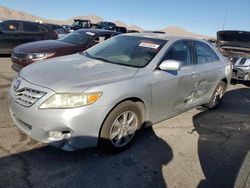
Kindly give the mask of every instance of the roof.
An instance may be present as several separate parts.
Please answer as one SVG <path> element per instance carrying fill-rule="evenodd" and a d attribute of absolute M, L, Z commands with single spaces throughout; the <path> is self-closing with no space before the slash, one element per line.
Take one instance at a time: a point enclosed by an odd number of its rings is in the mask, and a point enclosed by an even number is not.
<path fill-rule="evenodd" d="M 44 25 L 38 22 L 25 20 L 16 20 L 12 19 L 14 20 L 6 20 L 2 22 L 19 22 L 32 23 L 41 25 Z"/>
<path fill-rule="evenodd" d="M 98 34 L 101 33 L 118 33 L 118 32 L 110 30 L 98 29 L 78 29 L 80 30 L 76 30 L 76 32 L 80 31 L 81 32 L 90 32 Z"/>
<path fill-rule="evenodd" d="M 153 38 L 165 40 L 172 40 L 185 39 L 189 39 L 198 40 L 195 38 L 188 37 L 178 36 L 174 36 L 170 35 L 172 36 L 166 34 L 156 33 L 128 33 L 124 35 L 133 36 L 142 37 Z"/>

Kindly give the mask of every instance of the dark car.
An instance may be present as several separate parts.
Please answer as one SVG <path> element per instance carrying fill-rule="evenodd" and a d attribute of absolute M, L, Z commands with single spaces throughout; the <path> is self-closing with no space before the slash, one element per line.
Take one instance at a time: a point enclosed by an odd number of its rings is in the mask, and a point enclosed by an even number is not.
<path fill-rule="evenodd" d="M 141 33 L 137 30 L 128 30 L 128 33 Z"/>
<path fill-rule="evenodd" d="M 65 35 L 57 40 L 49 40 L 33 42 L 21 45 L 14 48 L 11 58 L 12 62 L 13 62 L 12 67 L 15 71 L 19 71 L 22 68 L 36 61 L 41 60 L 48 58 L 66 55 L 84 51 L 84 50 L 97 44 L 98 43 L 118 34 L 120 34 L 114 31 L 95 29 L 81 29 Z"/>
<path fill-rule="evenodd" d="M 141 32 L 146 33 L 154 33 L 163 34 L 167 34 L 163 31 L 156 31 L 146 30 Z"/>
<path fill-rule="evenodd" d="M 106 22 L 103 21 L 99 22 L 96 24 L 95 25 L 96 28 L 100 29 L 111 30 L 116 31 L 117 29 L 117 28 L 116 24 L 115 24 L 111 22 Z"/>
<path fill-rule="evenodd" d="M 126 27 L 117 26 L 116 31 L 122 33 L 127 33 L 128 31 Z"/>
<path fill-rule="evenodd" d="M 71 27 L 70 25 L 70 30 L 68 31 L 75 31 L 81 29 L 88 29 L 92 27 L 92 24 L 90 20 L 82 19 L 74 19 L 74 21 L 72 25 Z"/>
<path fill-rule="evenodd" d="M 0 23 L 0 54 L 11 54 L 13 48 L 21 44 L 22 44 L 34 41 L 53 39 L 57 39 L 58 37 L 55 31 L 45 25 L 38 23 L 26 21 L 12 20 L 8 20 L 10 21 L 5 21 Z"/>
<path fill-rule="evenodd" d="M 59 35 L 61 34 L 65 34 L 69 33 L 63 26 L 55 24 L 45 23 L 43 24 L 49 27 L 53 30 Z"/>

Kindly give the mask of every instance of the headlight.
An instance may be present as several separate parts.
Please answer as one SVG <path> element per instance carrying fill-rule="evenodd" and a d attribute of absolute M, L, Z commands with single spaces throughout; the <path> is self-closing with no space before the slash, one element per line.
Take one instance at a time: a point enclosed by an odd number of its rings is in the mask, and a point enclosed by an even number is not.
<path fill-rule="evenodd" d="M 93 93 L 68 93 L 56 94 L 50 97 L 44 102 L 43 102 L 39 108 L 40 109 L 46 109 L 50 108 L 54 109 L 67 108 L 74 108 L 88 105 L 92 104 L 98 100 L 101 97 L 102 93 L 103 92 L 95 92 Z"/>
<path fill-rule="evenodd" d="M 36 53 L 30 54 L 26 57 L 29 59 L 36 60 L 41 60 L 45 59 L 54 55 L 56 53 L 50 52 L 46 53 Z"/>

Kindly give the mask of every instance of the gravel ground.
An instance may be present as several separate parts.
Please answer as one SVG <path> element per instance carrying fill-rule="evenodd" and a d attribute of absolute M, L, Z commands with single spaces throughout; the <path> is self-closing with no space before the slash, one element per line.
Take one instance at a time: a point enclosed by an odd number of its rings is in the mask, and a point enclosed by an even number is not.
<path fill-rule="evenodd" d="M 37 142 L 22 133 L 14 126 L 9 114 L 7 92 L 12 79 L 17 75 L 10 68 L 11 63 L 9 57 L 0 57 L 0 187 L 106 187 L 210 187 L 250 187 L 250 87 L 239 84 L 230 87 L 227 92 L 220 107 L 216 110 L 209 111 L 200 107 L 189 111 L 180 115 L 157 124 L 140 132 L 133 145 L 124 152 L 114 155 L 106 154 L 95 148 L 71 152 L 62 151 Z"/>

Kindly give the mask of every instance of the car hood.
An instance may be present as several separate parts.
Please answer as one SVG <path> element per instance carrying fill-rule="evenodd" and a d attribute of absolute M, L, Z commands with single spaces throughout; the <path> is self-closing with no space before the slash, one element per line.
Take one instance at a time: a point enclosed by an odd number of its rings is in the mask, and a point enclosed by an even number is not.
<path fill-rule="evenodd" d="M 79 45 L 64 42 L 59 40 L 45 40 L 41 41 L 37 41 L 24 44 L 20 45 L 15 48 L 15 51 L 19 53 L 32 53 L 49 52 L 56 52 L 57 50 L 71 48 L 77 47 Z"/>
<path fill-rule="evenodd" d="M 38 62 L 30 65 L 22 69 L 19 74 L 22 78 L 29 82 L 54 90 L 56 92 L 77 92 L 84 91 L 88 88 L 94 86 L 105 84 L 122 80 L 127 79 L 135 75 L 138 69 L 138 68 L 129 67 L 113 64 L 98 60 L 92 59 L 80 54 L 74 54 L 72 55 L 64 56 L 50 59 Z"/>
<path fill-rule="evenodd" d="M 244 53 L 249 55 L 250 53 L 250 32 L 244 31 L 221 31 L 217 32 L 217 38 L 219 50 L 223 52 L 225 54 L 244 54 Z"/>

